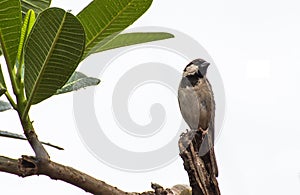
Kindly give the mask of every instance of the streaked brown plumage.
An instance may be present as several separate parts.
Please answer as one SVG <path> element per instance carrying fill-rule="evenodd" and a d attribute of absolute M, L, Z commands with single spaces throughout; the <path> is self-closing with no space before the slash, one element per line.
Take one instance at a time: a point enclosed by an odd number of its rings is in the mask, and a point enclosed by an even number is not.
<path fill-rule="evenodd" d="M 184 70 L 178 91 L 178 99 L 181 112 L 184 119 L 191 129 L 192 130 L 200 130 L 204 137 L 204 139 L 200 148 L 199 151 L 200 156 L 202 156 L 212 174 L 217 178 L 218 172 L 213 146 L 214 140 L 214 128 L 215 106 L 214 98 L 212 89 L 210 84 L 206 77 L 206 74 L 209 63 L 202 59 L 197 59 L 189 63 Z"/>

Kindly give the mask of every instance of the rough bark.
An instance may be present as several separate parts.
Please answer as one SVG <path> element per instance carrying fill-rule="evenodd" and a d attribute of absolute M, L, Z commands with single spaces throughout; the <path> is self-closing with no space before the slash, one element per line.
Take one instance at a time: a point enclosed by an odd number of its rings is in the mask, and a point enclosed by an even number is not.
<path fill-rule="evenodd" d="M 151 184 L 153 191 L 144 192 L 140 193 L 134 192 L 125 192 L 102 181 L 94 178 L 71 167 L 65 166 L 52 161 L 44 162 L 39 161 L 35 157 L 27 156 L 23 156 L 19 159 L 12 159 L 4 156 L 0 156 L 0 172 L 4 172 L 20 176 L 21 177 L 25 177 L 37 175 L 44 175 L 48 176 L 52 179 L 59 180 L 69 183 L 82 189 L 87 192 L 98 195 L 174 195 L 179 194 L 183 191 L 188 191 L 190 190 L 188 186 L 181 185 L 177 185 L 170 189 L 165 189 L 157 184 Z"/>
<path fill-rule="evenodd" d="M 129 194 L 125 192 L 107 184 L 105 182 L 96 179 L 71 167 L 65 166 L 52 161 L 45 162 L 41 162 L 34 157 L 27 156 L 23 156 L 19 159 L 13 159 L 6 157 L 0 156 L 0 171 L 9 173 L 17 175 L 22 177 L 26 177 L 36 175 L 44 175 L 48 176 L 52 179 L 64 181 L 80 188 L 84 190 L 93 194 L 102 195 Z"/>
<path fill-rule="evenodd" d="M 205 162 L 205 156 L 199 156 L 198 150 L 201 145 L 203 141 L 203 136 L 201 131 L 194 132 L 189 130 L 189 132 L 183 133 L 179 141 L 180 155 L 184 162 L 184 167 L 188 174 L 191 188 L 192 188 L 192 195 L 220 195 L 220 191 L 218 185 L 215 175 L 211 175 L 212 171 L 210 171 L 211 167 L 207 166 Z M 207 154 L 210 155 L 212 154 Z"/>

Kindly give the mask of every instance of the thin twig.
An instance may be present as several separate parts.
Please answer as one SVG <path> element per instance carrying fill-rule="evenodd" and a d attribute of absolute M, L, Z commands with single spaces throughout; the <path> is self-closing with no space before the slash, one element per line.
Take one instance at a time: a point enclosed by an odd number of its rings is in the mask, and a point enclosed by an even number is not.
<path fill-rule="evenodd" d="M 22 140 L 26 140 L 28 139 L 24 136 L 20 134 L 13 133 L 6 131 L 4 131 L 0 130 L 0 136 L 4 137 L 17 139 Z M 59 150 L 63 150 L 65 149 L 59 146 L 54 145 L 50 143 L 48 143 L 41 141 L 42 144 L 55 148 Z"/>

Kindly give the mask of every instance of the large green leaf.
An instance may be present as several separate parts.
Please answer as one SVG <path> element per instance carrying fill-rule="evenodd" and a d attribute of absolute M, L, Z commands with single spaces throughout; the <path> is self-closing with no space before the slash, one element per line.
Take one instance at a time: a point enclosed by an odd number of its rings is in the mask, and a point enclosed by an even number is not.
<path fill-rule="evenodd" d="M 135 21 L 151 6 L 152 0 L 94 0 L 85 8 L 77 15 L 79 19 L 83 25 L 85 29 L 87 42 L 86 43 L 86 47 L 84 57 L 86 57 L 92 53 L 94 53 L 97 49 L 116 36 L 120 32 L 130 25 Z"/>
<path fill-rule="evenodd" d="M 21 0 L 22 12 L 24 16 L 25 16 L 25 15 L 30 9 L 34 10 L 34 12 L 38 14 L 50 6 L 51 2 L 51 0 Z"/>
<path fill-rule="evenodd" d="M 21 28 L 21 24 L 22 20 L 21 11 L 20 1 L 18 0 L 0 0 L 0 42 L 2 47 L 2 51 L 9 69 L 13 69 L 16 60 L 18 47 L 19 43 Z"/>
<path fill-rule="evenodd" d="M 104 45 L 96 50 L 96 52 L 100 52 L 103 51 L 131 45 L 143 43 L 160 40 L 172 38 L 175 36 L 173 35 L 168 33 L 160 32 L 154 32 L 152 33 L 131 33 L 121 34 L 115 37 L 115 38 L 108 42 Z"/>
<path fill-rule="evenodd" d="M 12 108 L 10 104 L 7 102 L 1 101 L 0 99 L 0 112 L 7 111 L 5 110 L 10 110 Z"/>
<path fill-rule="evenodd" d="M 39 14 L 28 38 L 25 47 L 24 55 L 25 71 L 24 79 L 27 102 L 25 112 L 29 109 L 30 105 L 38 103 L 55 94 L 57 90 L 63 86 L 70 77 L 78 65 L 83 54 L 85 43 L 85 35 L 83 27 L 77 18 L 73 15 L 59 8 L 49 8 Z"/>
<path fill-rule="evenodd" d="M 77 90 L 90 86 L 98 85 L 100 82 L 100 80 L 96 78 L 90 77 L 88 77 L 84 74 L 80 72 L 74 72 L 73 74 L 67 82 L 61 89 L 57 90 L 56 94 L 61 94 L 74 91 Z"/>

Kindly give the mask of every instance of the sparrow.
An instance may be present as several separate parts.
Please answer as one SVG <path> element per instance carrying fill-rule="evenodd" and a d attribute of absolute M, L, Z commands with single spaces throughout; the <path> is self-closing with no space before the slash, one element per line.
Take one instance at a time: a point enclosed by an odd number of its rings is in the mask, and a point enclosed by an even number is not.
<path fill-rule="evenodd" d="M 178 92 L 178 99 L 180 110 L 184 120 L 188 125 L 192 131 L 199 131 L 202 135 L 203 140 L 199 150 L 200 157 L 203 158 L 204 161 L 211 173 L 211 175 L 218 176 L 218 170 L 214 152 L 214 126 L 215 108 L 215 104 L 214 97 L 211 85 L 208 80 L 206 76 L 207 70 L 210 64 L 204 60 L 199 58 L 194 60 L 188 64 L 185 68 L 183 72 L 181 81 L 179 85 Z"/>

